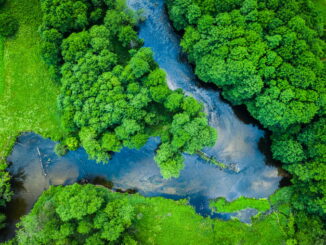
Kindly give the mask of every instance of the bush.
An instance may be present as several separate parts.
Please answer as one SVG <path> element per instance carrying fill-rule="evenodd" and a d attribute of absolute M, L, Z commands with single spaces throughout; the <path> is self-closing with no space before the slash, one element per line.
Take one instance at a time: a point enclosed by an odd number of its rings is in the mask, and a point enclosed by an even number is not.
<path fill-rule="evenodd" d="M 0 6 L 5 5 L 3 4 L 7 1 L 5 0 L 0 0 Z"/>
<path fill-rule="evenodd" d="M 0 35 L 4 37 L 9 37 L 14 35 L 17 31 L 19 27 L 18 21 L 12 16 L 7 14 L 0 14 Z M 1 3 L 1 1 L 3 0 L 0 0 L 0 5 Z"/>
<path fill-rule="evenodd" d="M 67 152 L 66 146 L 60 143 L 59 143 L 57 144 L 56 144 L 54 149 L 55 153 L 59 156 L 64 156 Z"/>
<path fill-rule="evenodd" d="M 70 138 L 65 139 L 65 144 L 66 144 L 68 149 L 72 151 L 73 151 L 77 150 L 79 146 L 79 142 L 77 138 L 73 137 L 68 137 Z"/>

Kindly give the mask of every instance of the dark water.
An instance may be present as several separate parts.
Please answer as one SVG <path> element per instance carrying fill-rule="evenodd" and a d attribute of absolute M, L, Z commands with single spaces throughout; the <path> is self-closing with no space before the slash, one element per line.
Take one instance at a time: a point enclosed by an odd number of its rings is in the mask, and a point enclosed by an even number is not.
<path fill-rule="evenodd" d="M 13 233 L 15 222 L 30 209 L 40 194 L 51 185 L 70 184 L 83 179 L 92 179 L 96 177 L 101 177 L 112 181 L 115 189 L 135 189 L 140 193 L 146 196 L 162 196 L 173 199 L 188 198 L 190 203 L 201 215 L 209 215 L 208 200 L 222 196 L 232 200 L 242 195 L 255 198 L 267 197 L 273 193 L 278 187 L 280 179 L 277 168 L 265 164 L 268 159 L 258 148 L 264 148 L 265 141 L 263 141 L 264 133 L 258 126 L 239 119 L 231 107 L 221 99 L 217 91 L 199 86 L 190 66 L 179 59 L 180 55 L 179 40 L 170 25 L 163 6 L 163 0 L 129 0 L 128 5 L 135 9 L 144 8 L 147 19 L 140 27 L 139 35 L 145 42 L 145 46 L 152 48 L 155 54 L 155 59 L 167 73 L 169 87 L 173 89 L 182 88 L 188 94 L 203 102 L 205 109 L 209 116 L 210 125 L 218 130 L 219 137 L 215 146 L 204 151 L 225 163 L 237 163 L 240 170 L 238 174 L 227 171 L 223 171 L 195 156 L 185 155 L 185 168 L 178 179 L 164 180 L 161 176 L 158 168 L 153 159 L 155 150 L 159 142 L 159 138 L 153 138 L 140 150 L 123 149 L 120 153 L 115 155 L 108 165 L 97 164 L 93 161 L 88 160 L 87 154 L 82 148 L 63 157 L 57 157 L 53 151 L 55 143 L 32 133 L 28 133 L 19 137 L 11 155 L 8 157 L 8 161 L 13 163 L 9 171 L 15 175 L 15 196 L 13 201 L 8 207 L 7 212 L 10 224 L 9 228 L 2 232 L 3 237 L 10 237 Z M 241 212 L 232 214 L 216 214 L 212 216 L 227 219 L 234 215 L 244 222 L 249 222 L 251 215 L 256 213 L 252 210 L 246 210 Z M 37 150 L 38 146 L 44 168 L 41 167 L 40 159 Z"/>

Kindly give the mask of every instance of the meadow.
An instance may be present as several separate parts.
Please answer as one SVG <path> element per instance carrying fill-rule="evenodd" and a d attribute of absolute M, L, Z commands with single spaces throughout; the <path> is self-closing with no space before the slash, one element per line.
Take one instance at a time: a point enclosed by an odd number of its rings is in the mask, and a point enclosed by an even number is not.
<path fill-rule="evenodd" d="M 57 96 L 59 92 L 60 85 L 52 81 L 47 68 L 42 59 L 40 52 L 40 45 L 41 41 L 38 31 L 38 27 L 42 17 L 38 0 L 10 0 L 0 9 L 0 13 L 11 13 L 19 22 L 19 30 L 13 37 L 0 41 L 0 156 L 3 160 L 9 153 L 12 146 L 15 142 L 16 137 L 23 132 L 32 131 L 53 139 L 58 139 L 64 134 L 64 130 L 60 126 L 59 116 L 57 112 Z"/>

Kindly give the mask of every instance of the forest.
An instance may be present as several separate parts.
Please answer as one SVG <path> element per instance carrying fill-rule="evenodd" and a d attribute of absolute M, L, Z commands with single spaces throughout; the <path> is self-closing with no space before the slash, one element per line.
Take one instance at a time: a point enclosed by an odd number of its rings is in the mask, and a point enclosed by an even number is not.
<path fill-rule="evenodd" d="M 76 184 L 64 186 L 52 186 L 40 196 L 29 213 L 19 220 L 15 237 L 4 244 L 241 244 L 318 244 L 325 244 L 326 202 L 326 122 L 325 41 L 324 30 L 325 18 L 319 1 L 307 0 L 165 0 L 166 10 L 175 31 L 181 36 L 180 46 L 200 81 L 214 84 L 221 92 L 222 96 L 234 106 L 243 105 L 265 130 L 270 133 L 272 157 L 291 178 L 289 185 L 281 188 L 268 198 L 250 198 L 242 196 L 230 202 L 223 196 L 209 201 L 211 213 L 233 213 L 248 209 L 257 210 L 249 225 L 235 218 L 227 221 L 199 215 L 186 199 L 175 201 L 160 197 L 144 197 L 139 194 L 118 193 L 102 186 L 87 184 Z M 167 73 L 156 62 L 153 51 L 138 37 L 139 28 L 146 19 L 144 12 L 131 10 L 124 0 L 34 0 L 28 3 L 24 0 L 0 0 L 0 230 L 6 226 L 5 207 L 14 195 L 10 173 L 6 170 L 11 166 L 6 160 L 19 133 L 32 131 L 59 142 L 54 149 L 59 157 L 83 147 L 90 158 L 101 164 L 110 164 L 111 158 L 124 149 L 140 149 L 154 136 L 160 140 L 154 159 L 164 179 L 178 178 L 185 167 L 185 156 L 200 153 L 203 149 L 215 146 L 219 134 L 209 123 L 209 117 L 202 103 L 181 89 L 169 89 Z M 31 47 L 30 53 L 20 54 Z"/>
<path fill-rule="evenodd" d="M 195 0 L 191 1 L 179 0 L 167 0 L 170 16 L 175 28 L 183 34 L 181 45 L 188 58 L 195 66 L 195 72 L 202 81 L 215 83 L 221 89 L 224 97 L 235 105 L 244 104 L 250 113 L 266 128 L 272 131 L 272 152 L 275 159 L 281 161 L 284 169 L 290 172 L 292 185 L 291 203 L 300 230 L 301 215 L 304 211 L 321 222 L 325 221 L 326 183 L 325 174 L 326 168 L 325 161 L 326 157 L 325 88 L 325 61 L 324 20 L 312 1 L 247 0 L 243 1 L 233 0 L 225 1 Z"/>

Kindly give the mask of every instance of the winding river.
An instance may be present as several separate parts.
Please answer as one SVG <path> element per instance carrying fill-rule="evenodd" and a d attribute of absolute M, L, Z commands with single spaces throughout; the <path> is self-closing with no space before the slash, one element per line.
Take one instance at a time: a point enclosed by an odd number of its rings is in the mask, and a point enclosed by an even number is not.
<path fill-rule="evenodd" d="M 2 239 L 12 237 L 14 230 L 14 226 L 18 219 L 30 209 L 40 194 L 51 185 L 68 184 L 83 180 L 103 181 L 104 178 L 111 181 L 116 189 L 133 189 L 145 196 L 162 196 L 174 199 L 187 198 L 196 211 L 203 215 L 211 215 L 208 205 L 208 200 L 222 196 L 232 200 L 242 195 L 255 198 L 268 197 L 278 188 L 280 179 L 277 168 L 269 165 L 266 157 L 259 148 L 264 145 L 265 132 L 252 122 L 240 119 L 230 105 L 223 101 L 220 97 L 219 92 L 214 89 L 201 86 L 193 73 L 191 66 L 181 60 L 181 51 L 179 45 L 179 39 L 170 24 L 164 8 L 164 0 L 129 0 L 128 5 L 135 10 L 144 9 L 147 20 L 139 26 L 139 35 L 144 41 L 146 47 L 150 47 L 154 52 L 156 61 L 167 74 L 169 88 L 174 89 L 181 88 L 189 95 L 193 96 L 204 104 L 205 109 L 209 116 L 210 125 L 218 130 L 218 140 L 215 146 L 204 151 L 218 160 L 227 163 L 236 163 L 240 169 L 240 173 L 234 173 L 230 171 L 221 171 L 215 166 L 206 162 L 195 155 L 185 155 L 185 168 L 178 179 L 164 180 L 161 176 L 158 168 L 153 159 L 155 150 L 159 142 L 159 138 L 153 138 L 140 150 L 123 149 L 120 153 L 115 154 L 109 164 L 97 164 L 89 159 L 83 148 L 72 152 L 63 157 L 57 157 L 53 151 L 55 142 L 32 133 L 26 133 L 20 136 L 8 160 L 12 164 L 9 170 L 14 176 L 15 182 L 14 186 L 15 196 L 6 211 L 9 218 L 9 227 L 2 235 Z M 238 213 L 226 214 L 215 214 L 211 216 L 226 219 L 235 216 L 245 222 L 250 222 L 250 216 L 256 213 L 252 210 L 246 210 Z"/>

